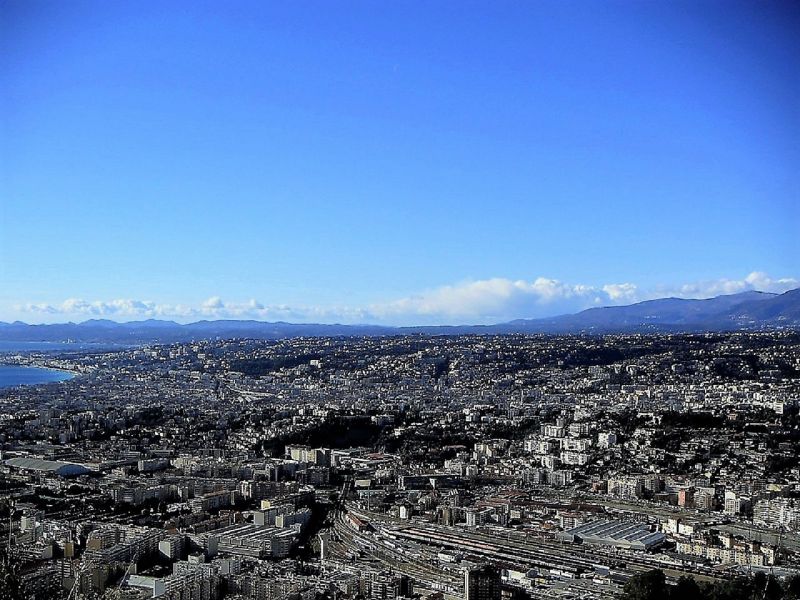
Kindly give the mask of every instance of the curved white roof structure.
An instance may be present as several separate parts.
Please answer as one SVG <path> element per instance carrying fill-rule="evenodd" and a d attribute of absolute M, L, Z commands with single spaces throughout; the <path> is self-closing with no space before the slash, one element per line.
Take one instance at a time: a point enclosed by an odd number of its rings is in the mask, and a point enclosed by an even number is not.
<path fill-rule="evenodd" d="M 12 458 L 5 461 L 6 465 L 12 468 L 29 471 L 47 472 L 64 477 L 69 477 L 82 475 L 92 472 L 86 466 L 75 463 L 40 459 L 36 458 Z"/>

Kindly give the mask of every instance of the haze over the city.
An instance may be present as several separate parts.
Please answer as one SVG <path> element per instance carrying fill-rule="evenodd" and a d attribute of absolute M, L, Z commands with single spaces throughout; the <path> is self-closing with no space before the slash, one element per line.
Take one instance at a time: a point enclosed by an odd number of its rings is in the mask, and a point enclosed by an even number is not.
<path fill-rule="evenodd" d="M 800 94 L 800 12 L 796 4 L 720 2 L 620 3 L 346 3 L 324 3 L 150 4 L 145 12 L 137 2 L 4 2 L 0 22 L 0 321 L 59 322 L 103 317 L 121 321 L 156 318 L 185 322 L 217 318 L 385 324 L 494 323 L 668 296 L 699 298 L 751 290 L 782 292 L 799 286 Z"/>

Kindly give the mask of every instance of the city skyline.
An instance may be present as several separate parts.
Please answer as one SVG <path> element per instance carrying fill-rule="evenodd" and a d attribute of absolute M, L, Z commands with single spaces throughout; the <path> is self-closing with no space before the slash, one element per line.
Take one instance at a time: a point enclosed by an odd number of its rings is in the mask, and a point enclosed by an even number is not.
<path fill-rule="evenodd" d="M 4 133 L 0 142 L 0 321 L 52 322 L 97 317 L 121 320 L 221 318 L 389 324 L 478 323 L 561 314 L 599 305 L 623 304 L 660 296 L 703 297 L 752 289 L 777 292 L 798 286 L 799 158 L 798 64 L 797 7 L 789 3 L 585 3 L 577 7 L 554 3 L 489 5 L 442 3 L 434 6 L 349 4 L 349 10 L 241 3 L 234 9 L 177 2 L 143 13 L 134 3 L 10 3 L 3 4 L 0 114 Z"/>

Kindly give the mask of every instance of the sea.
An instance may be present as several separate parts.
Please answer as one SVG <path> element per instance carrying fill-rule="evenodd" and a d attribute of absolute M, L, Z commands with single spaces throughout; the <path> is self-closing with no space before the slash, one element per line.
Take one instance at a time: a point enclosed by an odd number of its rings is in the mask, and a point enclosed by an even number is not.
<path fill-rule="evenodd" d="M 4 353 L 50 352 L 88 351 L 95 350 L 101 351 L 106 350 L 125 348 L 126 346 L 115 344 L 72 342 L 37 342 L 15 341 L 6 341 L 0 340 L 0 360 Z"/>
<path fill-rule="evenodd" d="M 31 352 L 44 352 L 53 353 L 75 351 L 84 351 L 114 349 L 118 349 L 122 346 L 116 345 L 66 342 L 30 342 L 4 341 L 0 340 L 0 388 L 14 387 L 20 385 L 33 385 L 63 381 L 72 378 L 72 373 L 52 369 L 5 364 L 2 364 L 3 354 L 15 354 Z"/>
<path fill-rule="evenodd" d="M 21 385 L 32 385 L 64 381 L 71 378 L 72 374 L 63 371 L 34 367 L 0 364 L 0 388 L 14 387 Z"/>

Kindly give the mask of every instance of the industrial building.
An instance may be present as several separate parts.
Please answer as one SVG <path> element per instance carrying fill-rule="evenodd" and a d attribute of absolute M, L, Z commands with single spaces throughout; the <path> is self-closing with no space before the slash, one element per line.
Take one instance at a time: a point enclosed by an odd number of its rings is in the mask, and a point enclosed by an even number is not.
<path fill-rule="evenodd" d="M 646 524 L 641 523 L 610 520 L 595 520 L 560 533 L 558 538 L 572 542 L 608 546 L 637 550 L 650 550 L 663 544 L 666 538 L 664 534 L 659 532 L 652 532 Z"/>

